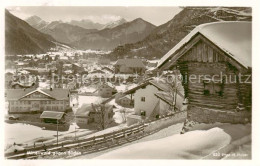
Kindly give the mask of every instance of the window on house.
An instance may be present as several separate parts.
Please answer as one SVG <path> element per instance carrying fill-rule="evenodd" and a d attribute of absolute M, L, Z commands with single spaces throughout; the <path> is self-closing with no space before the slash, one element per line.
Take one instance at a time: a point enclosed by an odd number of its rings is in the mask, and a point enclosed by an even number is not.
<path fill-rule="evenodd" d="M 223 96 L 223 85 L 220 83 L 215 83 L 211 81 L 210 82 L 206 81 L 208 82 L 204 82 L 204 95 L 212 95 Z"/>
<path fill-rule="evenodd" d="M 144 102 L 145 102 L 145 97 L 141 97 L 141 101 Z"/>
<path fill-rule="evenodd" d="M 146 111 L 141 111 L 141 116 L 146 116 Z"/>

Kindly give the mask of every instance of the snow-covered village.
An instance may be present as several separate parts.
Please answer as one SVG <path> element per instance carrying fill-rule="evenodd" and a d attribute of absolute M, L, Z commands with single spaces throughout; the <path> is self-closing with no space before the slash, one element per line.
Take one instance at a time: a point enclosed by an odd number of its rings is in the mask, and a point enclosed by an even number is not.
<path fill-rule="evenodd" d="M 126 7 L 50 7 L 23 6 L 5 8 L 5 108 L 4 112 L 5 136 L 4 153 L 6 159 L 14 160 L 59 159 L 204 159 L 224 160 L 251 159 L 252 103 L 252 11 L 250 7 L 150 7 L 129 7 L 125 13 Z M 154 14 L 144 15 L 145 12 Z"/>

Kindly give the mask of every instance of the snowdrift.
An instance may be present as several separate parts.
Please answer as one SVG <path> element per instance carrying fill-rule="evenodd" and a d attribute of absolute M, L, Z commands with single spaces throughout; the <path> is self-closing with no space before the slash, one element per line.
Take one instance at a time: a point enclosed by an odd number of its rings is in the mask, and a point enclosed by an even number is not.
<path fill-rule="evenodd" d="M 97 159 L 197 159 L 201 158 L 222 147 L 230 143 L 231 139 L 231 136 L 224 132 L 223 129 L 217 128 L 213 128 L 205 131 L 198 130 L 200 131 L 194 131 L 188 132 L 182 135 L 178 134 L 164 138 L 156 140 L 138 143 L 127 146 L 107 153 L 103 155 L 97 157 Z"/>

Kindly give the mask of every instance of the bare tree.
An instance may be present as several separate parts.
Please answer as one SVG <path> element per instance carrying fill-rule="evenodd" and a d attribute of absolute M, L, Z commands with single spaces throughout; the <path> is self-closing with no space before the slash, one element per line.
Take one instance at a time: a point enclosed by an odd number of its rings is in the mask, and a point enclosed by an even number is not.
<path fill-rule="evenodd" d="M 104 130 L 105 129 L 113 122 L 113 106 L 107 106 L 104 104 L 98 104 L 96 105 L 92 104 L 92 107 L 95 112 L 96 112 L 97 118 L 97 125 L 98 129 Z"/>
<path fill-rule="evenodd" d="M 119 110 L 122 120 L 123 123 L 127 122 L 126 121 L 126 110 L 127 109 L 123 108 Z"/>
<path fill-rule="evenodd" d="M 177 70 L 173 70 L 173 74 L 169 75 L 167 75 L 169 76 L 162 79 L 163 83 L 164 83 L 168 86 L 166 87 L 170 90 L 167 92 L 166 92 L 168 96 L 170 96 L 172 103 L 172 105 L 170 107 L 170 111 L 172 111 L 176 112 L 177 110 L 176 104 L 178 95 L 182 89 L 181 78 L 181 76 L 179 75 Z"/>

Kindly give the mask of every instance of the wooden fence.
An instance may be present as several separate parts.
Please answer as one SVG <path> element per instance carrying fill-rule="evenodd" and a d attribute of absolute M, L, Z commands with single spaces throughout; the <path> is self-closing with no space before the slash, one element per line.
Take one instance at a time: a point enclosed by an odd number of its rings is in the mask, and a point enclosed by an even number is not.
<path fill-rule="evenodd" d="M 158 131 L 153 131 L 145 132 L 145 127 L 149 126 L 149 123 L 156 121 L 157 120 L 153 120 L 148 123 L 144 123 L 135 125 L 119 130 L 104 134 L 84 139 L 71 141 L 72 140 L 68 140 L 68 142 L 62 142 L 62 143 L 58 145 L 56 144 L 33 148 L 28 148 L 22 151 L 7 153 L 5 153 L 5 157 L 8 159 L 32 159 L 40 157 L 35 153 L 39 153 L 47 151 L 53 152 L 57 152 L 72 149 L 80 149 L 80 150 L 82 154 L 86 154 L 95 152 L 113 147 L 137 140 L 147 135 L 153 134 L 154 133 Z M 182 110 L 181 112 L 177 112 L 171 115 L 167 115 L 165 118 L 175 116 L 179 114 L 183 114 L 184 113 Z M 164 118 L 160 118 L 161 121 Z"/>
<path fill-rule="evenodd" d="M 45 149 L 52 152 L 55 151 L 61 151 L 65 149 L 80 148 L 85 148 L 88 152 L 87 148 L 92 148 L 91 151 L 97 151 L 99 150 L 98 146 L 101 145 L 105 144 L 109 147 L 111 145 L 117 145 L 121 144 L 118 141 L 122 138 L 126 139 L 131 136 L 133 136 L 130 140 L 137 139 L 137 137 L 135 138 L 133 137 L 138 135 L 138 133 L 144 134 L 144 130 L 145 124 L 138 124 L 140 125 L 135 125 L 131 127 L 115 131 L 109 133 L 91 137 L 90 138 L 74 141 L 63 142 L 63 143 L 58 145 L 56 144 L 44 146 L 33 148 L 29 148 L 22 151 L 6 153 L 5 156 L 8 159 L 37 158 L 37 152 L 40 153 L 45 151 Z"/>

